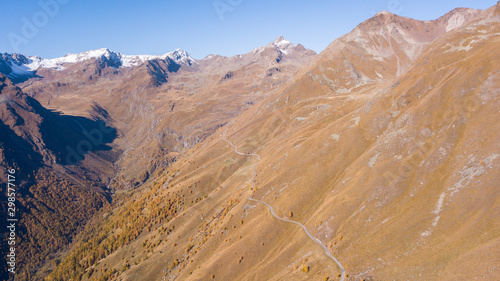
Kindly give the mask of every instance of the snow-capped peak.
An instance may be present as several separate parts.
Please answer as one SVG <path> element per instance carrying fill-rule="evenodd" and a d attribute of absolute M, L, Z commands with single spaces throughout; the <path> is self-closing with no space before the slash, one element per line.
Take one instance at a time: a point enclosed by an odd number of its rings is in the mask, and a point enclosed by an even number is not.
<path fill-rule="evenodd" d="M 289 50 L 295 46 L 294 44 L 287 40 L 281 35 L 277 38 L 277 39 L 272 42 L 271 45 L 280 50 L 282 53 L 287 54 Z"/>
<path fill-rule="evenodd" d="M 180 49 L 176 49 L 176 50 L 170 53 L 166 54 L 166 55 L 178 63 L 181 62 L 185 63 L 186 64 L 191 65 L 194 63 L 198 63 L 184 50 Z"/>
<path fill-rule="evenodd" d="M 115 53 L 106 48 L 100 48 L 102 49 L 92 50 L 76 54 L 67 54 L 63 57 L 59 59 L 67 63 L 74 62 L 79 62 L 87 60 L 93 58 L 99 58 L 105 56 L 103 57 L 109 58 L 113 55 L 117 55 L 117 53 Z"/>
<path fill-rule="evenodd" d="M 254 54 L 259 53 L 263 51 L 267 48 L 273 48 L 280 51 L 285 54 L 289 54 L 288 53 L 292 48 L 296 47 L 296 45 L 287 40 L 281 35 L 277 38 L 277 39 L 273 41 L 266 46 L 263 46 L 255 48 L 252 52 Z"/>
<path fill-rule="evenodd" d="M 114 52 L 106 48 L 100 48 L 102 49 L 91 50 L 84 52 L 75 54 L 71 53 L 59 58 L 50 59 L 46 59 L 36 56 L 26 57 L 22 55 L 14 54 L 3 54 L 3 60 L 7 62 L 13 69 L 13 71 L 17 70 L 23 74 L 26 74 L 31 71 L 34 71 L 41 67 L 44 68 L 50 68 L 58 70 L 64 70 L 66 64 L 79 63 L 91 59 L 104 59 L 116 67 L 129 67 L 136 66 L 148 60 L 161 59 L 163 60 L 169 58 L 179 64 L 184 64 L 191 65 L 197 63 L 187 52 L 181 49 L 177 49 L 172 52 L 167 53 L 163 55 L 126 55 L 116 52 Z"/>
<path fill-rule="evenodd" d="M 127 67 L 135 66 L 149 60 L 160 59 L 164 60 L 168 58 L 172 59 L 174 61 L 179 64 L 183 63 L 188 65 L 197 64 L 196 60 L 191 57 L 187 52 L 181 49 L 177 49 L 172 52 L 167 53 L 162 55 L 121 55 L 122 62 L 122 66 Z"/>
<path fill-rule="evenodd" d="M 36 70 L 40 67 L 45 68 L 50 68 L 58 70 L 63 70 L 65 64 L 76 63 L 85 61 L 91 59 L 105 58 L 110 61 L 114 61 L 116 65 L 121 65 L 121 54 L 112 51 L 106 48 L 100 48 L 102 49 L 92 50 L 76 54 L 72 53 L 67 54 L 63 57 L 51 59 L 44 59 L 40 57 L 36 56 L 29 57 L 30 62 L 25 65 L 32 71 Z"/>
<path fill-rule="evenodd" d="M 387 11 L 383 10 L 384 11 L 381 11 L 376 14 L 375 15 L 375 16 L 386 15 L 391 15 L 393 14 Z"/>
<path fill-rule="evenodd" d="M 287 40 L 281 35 L 276 39 L 276 40 L 272 42 L 275 46 L 277 46 L 281 48 L 286 48 L 291 46 L 291 47 L 295 46 L 294 44 Z"/>

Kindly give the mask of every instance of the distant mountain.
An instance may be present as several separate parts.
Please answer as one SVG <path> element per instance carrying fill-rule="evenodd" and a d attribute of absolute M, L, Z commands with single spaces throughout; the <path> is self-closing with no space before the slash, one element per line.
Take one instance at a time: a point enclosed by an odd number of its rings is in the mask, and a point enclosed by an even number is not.
<path fill-rule="evenodd" d="M 279 63 L 286 59 L 303 63 L 316 55 L 314 51 L 307 49 L 300 44 L 296 45 L 287 40 L 283 36 L 279 36 L 277 39 L 265 46 L 258 47 L 245 54 L 228 57 L 217 55 L 207 55 L 204 59 L 199 61 L 200 64 L 210 65 L 214 62 L 220 61 L 218 62 L 237 63 L 244 64 L 250 61 L 258 61 L 262 59 L 268 63 Z M 269 61 L 270 58 L 273 61 Z"/>
<path fill-rule="evenodd" d="M 98 64 L 100 68 L 109 67 L 116 68 L 137 66 L 145 62 L 153 60 L 166 60 L 178 65 L 191 65 L 197 62 L 184 50 L 178 49 L 174 51 L 160 56 L 142 55 L 126 55 L 112 51 L 108 49 L 98 49 L 76 54 L 68 54 L 63 57 L 51 59 L 46 59 L 36 56 L 26 56 L 19 54 L 10 54 L 6 53 L 0 54 L 0 72 L 6 75 L 15 82 L 23 82 L 30 78 L 35 77 L 38 70 L 45 69 L 64 70 L 66 67 L 91 60 L 95 60 Z"/>

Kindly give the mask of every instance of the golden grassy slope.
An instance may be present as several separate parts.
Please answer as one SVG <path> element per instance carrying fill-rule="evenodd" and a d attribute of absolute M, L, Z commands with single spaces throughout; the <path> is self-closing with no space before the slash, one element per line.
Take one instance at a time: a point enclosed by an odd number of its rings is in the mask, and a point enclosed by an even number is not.
<path fill-rule="evenodd" d="M 222 140 L 223 128 L 192 148 L 168 169 L 150 191 L 144 190 L 141 196 L 165 200 L 179 197 L 184 202 L 168 222 L 154 223 L 136 239 L 100 261 L 94 268 L 93 279 L 128 264 L 124 271 L 114 275 L 115 280 L 158 280 L 164 277 L 169 280 L 235 280 L 321 280 L 326 277 L 337 281 L 338 268 L 299 228 L 276 220 L 264 206 L 246 200 L 248 195 L 271 204 L 279 216 L 286 217 L 293 213 L 292 219 L 302 223 L 340 259 L 351 279 L 384 280 L 451 280 L 481 278 L 498 280 L 498 242 L 500 237 L 498 187 L 500 177 L 498 143 L 500 139 L 499 110 L 499 5 L 479 15 L 464 27 L 442 34 L 419 52 L 413 59 L 406 57 L 409 66 L 404 68 L 388 67 L 403 57 L 394 52 L 380 63 L 369 53 L 350 52 L 347 44 L 333 51 L 340 43 L 335 43 L 279 91 L 268 96 L 228 125 L 227 138 L 243 152 L 260 154 L 262 160 L 257 163 L 256 190 L 252 190 L 250 182 L 255 158 L 236 154 L 231 146 Z M 117 209 L 143 208 L 144 213 L 157 204 L 130 201 Z M 387 67 L 382 78 L 368 73 L 385 63 Z M 161 229 L 173 229 L 168 235 Z M 304 265 L 309 267 L 309 272 L 302 271 Z"/>

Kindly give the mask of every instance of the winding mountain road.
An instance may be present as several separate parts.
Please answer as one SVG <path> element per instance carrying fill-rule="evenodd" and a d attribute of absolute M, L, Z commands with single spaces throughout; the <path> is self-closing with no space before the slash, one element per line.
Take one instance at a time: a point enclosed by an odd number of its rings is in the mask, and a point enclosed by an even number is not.
<path fill-rule="evenodd" d="M 226 124 L 226 129 L 224 133 L 224 135 L 222 139 L 225 141 L 234 148 L 235 153 L 245 156 L 253 156 L 257 157 L 258 161 L 262 160 L 258 154 L 246 154 L 238 151 L 236 146 L 226 139 L 226 136 L 228 128 Z M 258 163 L 257 161 L 253 167 L 253 172 L 254 174 L 251 180 L 251 183 L 254 189 L 255 189 L 256 186 L 254 180 L 257 174 L 256 169 L 255 169 Z"/>
<path fill-rule="evenodd" d="M 266 203 L 259 200 L 248 197 L 246 198 L 249 200 L 254 201 L 262 204 L 268 207 L 272 215 L 276 218 L 282 221 L 293 223 L 299 225 L 312 240 L 319 245 L 324 249 L 326 255 L 332 259 L 338 265 L 341 270 L 342 275 L 340 281 L 344 281 L 345 277 L 345 270 L 341 263 L 331 254 L 327 247 L 320 242 L 317 238 L 313 237 L 305 226 L 298 222 L 282 218 L 276 215 L 272 207 Z"/>
<path fill-rule="evenodd" d="M 326 246 L 321 243 L 318 239 L 312 236 L 308 230 L 304 225 L 300 223 L 295 221 L 282 218 L 276 215 L 273 208 L 265 202 L 255 199 L 247 197 L 248 200 L 257 202 L 264 205 L 268 207 L 272 215 L 276 218 L 282 221 L 292 223 L 299 225 L 312 240 L 319 245 L 324 249 L 326 255 L 329 257 L 337 264 L 341 271 L 341 276 L 340 281 L 344 281 L 346 275 L 345 270 L 343 266 L 330 252 Z M 251 153 L 246 154 L 238 151 L 237 147 L 228 140 L 226 138 L 228 128 L 226 124 L 226 129 L 222 138 L 225 141 L 234 148 L 235 153 L 246 156 L 255 156 L 260 162 L 261 158 L 258 154 L 249 154 Z M 254 174 L 251 180 L 251 183 L 254 189 L 256 186 L 254 181 L 257 174 L 255 169 L 258 163 L 257 161 L 253 167 Z"/>

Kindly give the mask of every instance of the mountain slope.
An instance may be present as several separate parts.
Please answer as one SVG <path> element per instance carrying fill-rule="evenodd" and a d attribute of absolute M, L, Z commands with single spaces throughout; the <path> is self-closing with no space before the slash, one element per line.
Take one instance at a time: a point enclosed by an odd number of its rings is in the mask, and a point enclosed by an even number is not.
<path fill-rule="evenodd" d="M 350 34 L 336 41 L 280 90 L 271 94 L 227 125 L 227 139 L 238 147 L 238 152 L 259 154 L 261 160 L 234 153 L 234 148 L 223 140 L 226 128 L 221 128 L 170 166 L 167 173 L 156 179 L 150 190 L 137 195 L 142 200 L 125 204 L 121 212 L 142 207 L 150 213 L 158 203 L 178 199 L 176 210 L 167 221 L 150 220 L 147 230 L 93 267 L 92 279 L 107 274 L 121 280 L 134 280 L 138 278 L 180 280 L 218 279 L 223 280 L 309 280 L 317 275 L 335 280 L 339 270 L 307 236 L 295 226 L 277 221 L 264 206 L 246 199 L 248 195 L 272 205 L 277 215 L 300 222 L 344 263 L 349 278 L 372 280 L 401 279 L 447 280 L 468 279 L 481 276 L 494 280 L 499 278 L 495 267 L 498 250 L 500 227 L 492 213 L 498 213 L 499 141 L 498 114 L 500 19 L 498 5 L 485 11 L 458 10 L 433 22 L 420 22 L 383 13 L 363 24 Z M 381 43 L 379 39 L 364 40 L 373 24 L 387 30 L 406 29 L 415 33 L 401 42 L 387 32 L 383 51 L 388 55 L 382 58 L 373 55 L 373 46 Z M 465 20 L 447 30 L 451 18 L 457 14 Z M 422 25 L 435 28 L 435 36 L 419 31 Z M 68 264 L 63 264 L 56 273 L 66 272 Z M 423 37 L 420 42 L 407 42 L 418 35 Z M 255 190 L 251 183 L 255 163 Z M 405 44 L 414 48 L 409 53 Z"/>
<path fill-rule="evenodd" d="M 340 77 L 325 73 L 322 80 L 313 76 L 324 68 L 328 49 L 317 58 L 319 64 L 303 71 L 304 75 L 282 93 L 263 102 L 260 113 L 252 110 L 242 116 L 233 136 L 233 142 L 261 155 L 263 160 L 257 165 L 259 189 L 255 198 L 272 203 L 284 215 L 291 209 L 298 221 L 305 221 L 310 228 L 318 227 L 317 235 L 329 246 L 333 237 L 344 236 L 335 248 L 354 274 L 364 278 L 389 279 L 455 279 L 458 275 L 467 279 L 480 274 L 492 277 L 494 260 L 468 261 L 471 265 L 481 262 L 481 267 L 467 272 L 460 267 L 461 256 L 480 251 L 495 251 L 499 227 L 485 214 L 498 208 L 497 194 L 492 186 L 498 185 L 498 131 L 494 116 L 498 115 L 498 17 L 494 7 L 482 13 L 481 17 L 462 28 L 441 36 L 417 57 L 407 72 L 383 83 L 348 88 L 348 96 L 325 88 L 323 81 Z M 381 65 L 364 57 L 364 64 L 352 63 L 355 69 Z M 338 84 L 348 85 L 358 77 L 346 75 Z M 464 223 L 461 218 L 475 218 Z M 344 68 L 349 75 L 352 68 Z"/>
<path fill-rule="evenodd" d="M 19 278 L 30 278 L 29 268 L 39 268 L 48 260 L 58 256 L 58 252 L 66 248 L 78 232 L 83 229 L 88 220 L 102 207 L 107 206 L 110 195 L 104 184 L 99 184 L 105 174 L 113 174 L 112 157 L 107 146 L 116 136 L 116 131 L 104 125 L 103 121 L 63 115 L 45 109 L 34 99 L 25 94 L 6 77 L 0 73 L 0 165 L 3 170 L 15 169 L 16 179 L 15 186 L 17 230 L 16 260 Z M 2 208 L 6 213 L 7 193 L 2 192 Z M 2 191 L 5 191 L 7 178 L 2 177 Z M 79 167 L 71 167 L 70 164 L 79 164 Z M 4 234 L 9 234 L 4 226 Z M 9 235 L 2 235 L 4 240 Z"/>

